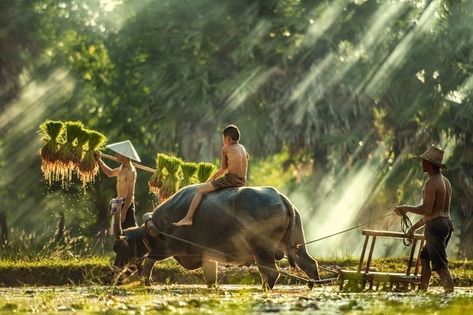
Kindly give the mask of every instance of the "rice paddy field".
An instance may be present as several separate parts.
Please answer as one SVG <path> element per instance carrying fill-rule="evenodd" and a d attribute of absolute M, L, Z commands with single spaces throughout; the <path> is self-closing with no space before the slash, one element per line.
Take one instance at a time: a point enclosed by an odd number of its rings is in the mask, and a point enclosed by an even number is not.
<path fill-rule="evenodd" d="M 455 294 L 444 295 L 435 276 L 429 293 L 372 291 L 356 292 L 340 292 L 337 284 L 320 286 L 310 290 L 304 285 L 292 282 L 288 277 L 281 277 L 273 291 L 265 292 L 261 290 L 259 276 L 255 267 L 243 268 L 232 266 L 219 266 L 219 287 L 209 289 L 204 284 L 200 270 L 190 271 L 184 270 L 172 258 L 157 265 L 154 271 L 154 285 L 146 288 L 137 277 L 131 276 L 118 284 L 113 280 L 109 257 L 93 257 L 84 259 L 28 261 L 0 261 L 0 314 L 18 314 L 37 313 L 60 314 L 264 314 L 427 314 L 460 314 L 464 315 L 473 313 L 473 294 L 471 261 L 452 261 L 451 267 L 457 285 Z M 374 267 L 383 270 L 400 270 L 404 263 L 403 259 L 374 260 Z M 356 260 L 347 259 L 343 260 L 322 261 L 321 265 L 348 268 L 356 267 Z M 323 272 L 321 277 L 326 278 L 334 275 Z M 15 283 L 11 279 L 21 279 L 21 283 Z"/>
<path fill-rule="evenodd" d="M 340 293 L 335 286 L 318 287 L 309 291 L 305 286 L 283 285 L 270 292 L 262 292 L 259 286 L 249 285 L 222 285 L 217 288 L 209 289 L 203 285 L 159 285 L 147 288 L 136 283 L 120 287 L 88 286 L 40 287 L 0 288 L 0 314 L 42 313 L 111 314 L 147 314 L 151 313 L 168 314 L 267 314 L 271 313 L 288 314 L 458 314 L 471 314 L 473 310 L 473 288 L 459 288 L 454 294 L 444 295 L 439 287 L 433 287 L 428 294 L 415 292 L 405 293 L 381 292 Z"/>

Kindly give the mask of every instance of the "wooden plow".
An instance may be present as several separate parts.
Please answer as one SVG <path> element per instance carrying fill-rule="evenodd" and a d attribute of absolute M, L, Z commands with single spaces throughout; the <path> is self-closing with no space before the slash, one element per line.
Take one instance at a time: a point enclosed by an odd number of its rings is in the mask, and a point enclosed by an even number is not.
<path fill-rule="evenodd" d="M 403 239 L 407 237 L 403 232 L 368 230 L 363 230 L 361 234 L 365 236 L 365 239 L 357 270 L 341 270 L 339 274 L 340 291 L 347 290 L 360 291 L 366 289 L 367 285 L 370 290 L 377 289 L 382 285 L 383 289 L 402 291 L 413 290 L 419 285 L 420 281 L 419 269 L 420 261 L 420 252 L 425 242 L 424 234 L 415 234 L 410 245 L 410 253 L 405 272 L 401 273 L 385 272 L 378 272 L 370 269 L 373 254 L 377 238 L 381 237 L 396 238 Z M 365 261 L 365 255 L 371 237 L 371 241 L 366 262 Z M 420 244 L 419 248 L 417 250 L 417 244 Z"/>

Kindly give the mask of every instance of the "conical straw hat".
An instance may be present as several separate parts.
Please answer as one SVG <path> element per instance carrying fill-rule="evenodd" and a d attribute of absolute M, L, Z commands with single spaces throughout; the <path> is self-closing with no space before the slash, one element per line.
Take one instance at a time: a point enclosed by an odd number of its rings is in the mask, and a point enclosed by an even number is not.
<path fill-rule="evenodd" d="M 420 158 L 430 162 L 435 165 L 439 166 L 440 168 L 447 169 L 446 165 L 442 163 L 444 152 L 444 151 L 432 145 L 431 147 L 430 147 L 422 154 L 418 157 Z"/>
<path fill-rule="evenodd" d="M 141 161 L 137 153 L 132 144 L 129 140 L 119 142 L 108 145 L 106 147 L 112 150 L 117 153 L 134 160 L 138 162 L 142 162 Z"/>

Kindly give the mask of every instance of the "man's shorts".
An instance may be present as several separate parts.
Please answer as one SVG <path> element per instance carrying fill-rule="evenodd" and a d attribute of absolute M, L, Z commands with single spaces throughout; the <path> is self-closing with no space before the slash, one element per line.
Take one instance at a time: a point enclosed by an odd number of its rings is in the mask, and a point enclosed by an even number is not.
<path fill-rule="evenodd" d="M 431 261 L 433 271 L 435 271 L 448 268 L 448 263 L 446 251 L 446 248 L 454 229 L 451 220 L 446 217 L 438 217 L 426 222 L 424 236 L 425 234 L 426 243 L 420 254 L 420 258 L 424 260 Z"/>
<path fill-rule="evenodd" d="M 124 223 L 122 223 L 122 229 L 124 229 L 137 226 L 137 223 L 135 215 L 135 206 L 134 202 L 133 202 L 128 209 L 126 215 Z M 116 212 L 121 210 L 124 204 L 125 198 L 123 197 L 117 197 L 119 198 L 115 198 L 111 199 L 109 206 L 109 213 L 112 217 Z"/>
<path fill-rule="evenodd" d="M 232 187 L 239 187 L 246 186 L 246 180 L 233 173 L 227 173 L 223 176 L 218 178 L 211 181 L 212 185 L 218 190 L 220 189 Z"/>
<path fill-rule="evenodd" d="M 122 228 L 124 229 L 137 226 L 137 221 L 135 215 L 135 206 L 134 201 L 130 206 L 127 211 L 125 220 L 123 224 L 122 223 Z"/>

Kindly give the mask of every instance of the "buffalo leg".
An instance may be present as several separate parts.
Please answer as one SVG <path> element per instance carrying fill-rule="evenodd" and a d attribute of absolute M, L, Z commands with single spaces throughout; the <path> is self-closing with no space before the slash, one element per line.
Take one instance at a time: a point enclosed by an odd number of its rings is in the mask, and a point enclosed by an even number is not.
<path fill-rule="evenodd" d="M 306 249 L 301 247 L 302 248 L 299 248 L 297 252 L 297 256 L 295 257 L 295 261 L 298 267 L 311 279 L 315 280 L 319 280 L 318 267 L 317 261 L 312 258 L 307 252 Z M 311 282 L 309 283 L 308 284 L 309 288 L 312 288 L 314 284 Z"/>
<path fill-rule="evenodd" d="M 275 252 L 270 253 L 265 250 L 256 250 L 255 255 L 256 261 L 262 280 L 262 286 L 263 290 L 272 289 L 277 281 L 279 277 L 279 272 L 277 271 L 277 267 L 275 263 Z"/>
<path fill-rule="evenodd" d="M 145 258 L 141 275 L 144 279 L 145 284 L 146 286 L 150 286 L 151 284 L 152 268 L 153 270 L 154 265 L 157 260 L 148 258 Z"/>
<path fill-rule="evenodd" d="M 205 280 L 206 283 L 209 288 L 214 287 L 216 287 L 217 283 L 217 262 L 213 261 L 204 260 L 202 263 L 202 267 L 203 273 Z"/>

